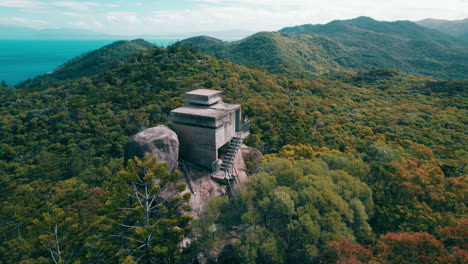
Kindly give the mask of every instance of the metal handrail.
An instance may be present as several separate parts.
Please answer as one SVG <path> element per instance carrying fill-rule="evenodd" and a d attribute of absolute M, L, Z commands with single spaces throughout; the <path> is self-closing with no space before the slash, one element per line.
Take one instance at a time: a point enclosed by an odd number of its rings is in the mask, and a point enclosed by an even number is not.
<path fill-rule="evenodd" d="M 220 169 L 220 162 L 219 162 L 220 160 L 219 159 L 215 160 L 212 164 L 212 174 L 216 174 Z"/>
<path fill-rule="evenodd" d="M 243 132 L 248 132 L 250 129 L 250 123 L 249 121 L 245 121 L 240 127 L 240 131 Z"/>
<path fill-rule="evenodd" d="M 231 144 L 230 147 L 233 151 L 231 155 L 223 162 L 225 174 L 226 174 L 225 176 L 226 178 L 226 175 L 231 174 L 230 171 L 232 170 L 233 164 L 234 159 L 236 154 L 238 150 L 242 140 L 239 138 L 234 137 L 236 138 L 233 139 L 238 139 L 238 140 Z"/>

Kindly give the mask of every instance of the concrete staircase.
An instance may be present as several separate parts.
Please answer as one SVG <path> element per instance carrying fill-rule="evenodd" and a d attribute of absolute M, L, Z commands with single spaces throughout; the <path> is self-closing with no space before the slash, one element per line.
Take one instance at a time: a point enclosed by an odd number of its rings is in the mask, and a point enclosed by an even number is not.
<path fill-rule="evenodd" d="M 236 136 L 231 140 L 230 145 L 227 151 L 225 158 L 224 157 L 223 162 L 221 165 L 220 170 L 227 172 L 232 171 L 233 161 L 238 150 L 239 149 L 242 142 L 242 139 Z"/>
<path fill-rule="evenodd" d="M 242 143 L 242 138 L 240 135 L 236 135 L 231 141 L 229 147 L 223 160 L 218 171 L 216 173 L 212 174 L 212 178 L 217 181 L 224 184 L 230 184 L 234 180 L 233 173 L 234 166 L 233 162 L 237 152 L 239 150 Z"/>

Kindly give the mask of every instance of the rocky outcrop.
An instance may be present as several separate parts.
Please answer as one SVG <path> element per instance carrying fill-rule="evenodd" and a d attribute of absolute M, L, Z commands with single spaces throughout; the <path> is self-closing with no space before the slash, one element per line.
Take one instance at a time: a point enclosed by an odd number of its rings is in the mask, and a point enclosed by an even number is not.
<path fill-rule="evenodd" d="M 239 184 L 241 184 L 247 181 L 248 179 L 248 170 L 244 159 L 242 153 L 242 151 L 238 151 L 233 161 L 234 169 L 234 173 L 237 178 Z"/>
<path fill-rule="evenodd" d="M 155 156 L 158 162 L 167 162 L 169 171 L 171 172 L 178 168 L 179 146 L 179 141 L 176 133 L 166 126 L 164 124 L 159 126 L 146 129 L 133 136 L 131 140 L 125 144 L 125 160 L 131 159 L 136 156 L 142 159 L 147 152 L 151 156 Z"/>
<path fill-rule="evenodd" d="M 221 196 L 225 196 L 228 194 L 227 190 L 227 186 L 218 183 L 211 179 L 210 174 L 203 168 L 195 164 L 189 162 L 185 162 L 187 170 L 183 174 L 185 176 L 183 180 L 187 183 L 187 191 L 191 191 L 192 195 L 189 204 L 193 210 L 190 213 L 190 215 L 195 218 L 199 218 L 202 214 L 203 208 L 208 200 L 212 197 Z M 188 173 L 189 175 L 185 174 Z"/>
<path fill-rule="evenodd" d="M 257 149 L 249 147 L 243 144 L 241 146 L 241 150 L 242 156 L 246 166 L 249 173 L 253 173 L 257 172 L 255 170 L 260 160 L 263 156 L 263 154 Z"/>
<path fill-rule="evenodd" d="M 204 168 L 189 162 L 184 162 L 184 163 L 180 170 L 183 176 L 179 181 L 186 183 L 187 187 L 186 191 L 190 191 L 192 194 L 189 204 L 193 210 L 189 214 L 195 218 L 199 218 L 203 212 L 203 208 L 207 201 L 212 197 L 228 195 L 228 185 L 221 184 L 212 179 L 210 173 Z M 240 150 L 236 155 L 233 162 L 235 175 L 239 183 L 241 184 L 248 180 L 248 175 L 246 166 Z"/>
<path fill-rule="evenodd" d="M 165 189 L 161 190 L 160 196 L 164 199 L 168 199 L 177 192 L 175 186 L 179 183 L 184 183 L 188 186 L 184 192 L 191 192 L 192 196 L 189 204 L 193 210 L 189 214 L 195 218 L 199 218 L 203 212 L 203 208 L 207 201 L 212 197 L 229 195 L 228 185 L 221 184 L 213 180 L 209 171 L 205 168 L 190 162 L 178 162 L 179 152 L 179 142 L 176 133 L 166 126 L 162 125 L 144 130 L 133 136 L 129 142 L 125 145 L 125 161 L 136 156 L 142 158 L 146 154 L 157 157 L 158 162 L 167 162 L 169 171 L 173 171 L 179 169 L 181 176 L 178 182 L 173 184 L 169 184 Z M 258 150 L 242 145 L 241 150 L 237 152 L 233 162 L 234 167 L 233 172 L 237 179 L 237 183 L 241 184 L 248 180 L 249 173 L 248 166 L 248 162 L 255 163 L 263 156 Z"/>

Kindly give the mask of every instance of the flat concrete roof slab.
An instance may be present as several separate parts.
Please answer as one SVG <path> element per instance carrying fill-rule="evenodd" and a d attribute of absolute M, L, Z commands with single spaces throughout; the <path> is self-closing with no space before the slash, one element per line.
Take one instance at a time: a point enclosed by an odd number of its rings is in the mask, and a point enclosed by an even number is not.
<path fill-rule="evenodd" d="M 186 94 L 193 95 L 211 96 L 216 95 L 221 95 L 222 93 L 223 92 L 218 90 L 204 89 L 196 89 L 198 90 L 193 90 L 186 93 Z"/>
<path fill-rule="evenodd" d="M 198 89 L 186 93 L 185 96 L 184 101 L 189 103 L 203 105 L 212 105 L 222 101 L 222 91 L 213 90 L 207 89 Z"/>
<path fill-rule="evenodd" d="M 223 125 L 223 118 L 234 111 L 240 109 L 240 105 L 236 104 L 219 103 L 211 106 L 188 105 L 186 106 L 180 107 L 171 111 L 170 120 L 177 123 L 187 124 L 206 127 L 216 128 Z"/>
<path fill-rule="evenodd" d="M 216 118 L 225 114 L 224 113 L 223 111 L 218 111 L 214 109 L 210 108 L 206 108 L 189 105 L 190 106 L 186 106 L 180 107 L 171 111 L 171 113 L 179 114 L 183 114 L 195 116 L 203 116 L 209 118 Z"/>
<path fill-rule="evenodd" d="M 239 109 L 240 109 L 241 106 L 238 104 L 237 104 L 220 103 L 210 106 L 210 109 L 214 109 L 224 111 L 233 111 Z"/>

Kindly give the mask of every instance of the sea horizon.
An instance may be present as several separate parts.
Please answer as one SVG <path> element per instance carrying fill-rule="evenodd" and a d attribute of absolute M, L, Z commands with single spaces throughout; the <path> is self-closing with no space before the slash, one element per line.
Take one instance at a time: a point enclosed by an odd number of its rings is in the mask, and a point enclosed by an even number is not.
<path fill-rule="evenodd" d="M 14 86 L 22 82 L 51 72 L 68 61 L 73 59 L 85 53 L 95 50 L 119 40 L 120 39 L 0 39 L 0 82 L 5 81 L 7 85 Z M 144 39 L 160 47 L 165 47 L 177 41 L 176 39 Z"/>

